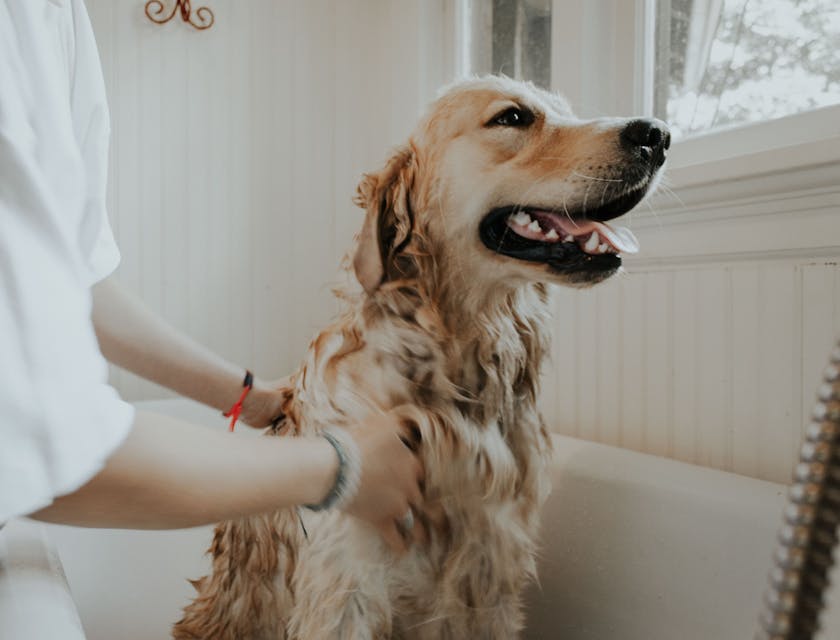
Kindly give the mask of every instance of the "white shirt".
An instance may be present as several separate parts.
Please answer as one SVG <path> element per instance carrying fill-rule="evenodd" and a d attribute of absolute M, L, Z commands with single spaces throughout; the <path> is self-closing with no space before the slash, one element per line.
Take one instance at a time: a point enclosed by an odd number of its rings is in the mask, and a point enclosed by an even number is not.
<path fill-rule="evenodd" d="M 99 350 L 91 321 L 90 285 L 112 272 L 120 258 L 109 227 L 105 206 L 109 120 L 101 68 L 90 22 L 82 0 L 0 0 L 0 521 L 45 507 L 57 496 L 75 491 L 97 473 L 133 424 L 133 410 L 107 383 L 107 366 Z"/>

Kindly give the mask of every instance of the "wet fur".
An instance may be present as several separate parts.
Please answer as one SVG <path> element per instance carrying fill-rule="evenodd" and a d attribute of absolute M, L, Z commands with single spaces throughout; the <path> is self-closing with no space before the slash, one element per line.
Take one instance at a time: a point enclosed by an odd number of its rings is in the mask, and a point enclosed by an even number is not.
<path fill-rule="evenodd" d="M 477 163 L 464 160 L 457 167 L 482 165 L 463 177 L 446 159 L 459 153 L 459 119 L 480 117 L 500 92 L 537 94 L 533 87 L 496 79 L 457 87 L 442 97 L 407 145 L 396 152 L 381 172 L 364 176 L 356 202 L 367 211 L 353 267 L 365 291 L 344 295 L 345 312 L 315 338 L 296 377 L 278 433 L 312 434 L 329 425 L 353 425 L 371 412 L 394 409 L 421 432 L 426 479 L 426 519 L 431 541 L 399 558 L 390 552 L 371 528 L 338 512 L 319 514 L 291 509 L 218 525 L 212 545 L 213 574 L 194 582 L 198 594 L 174 628 L 175 639 L 258 640 L 356 640 L 380 638 L 411 640 L 515 639 L 523 626 L 522 591 L 534 574 L 539 511 L 550 490 L 546 468 L 551 454 L 550 438 L 536 407 L 540 369 L 547 351 L 548 275 L 534 266 L 498 259 L 457 229 L 478 225 L 464 195 L 502 169 L 546 175 L 582 165 L 559 153 L 556 145 L 565 145 L 580 157 L 586 130 L 534 143 L 534 153 L 559 158 L 552 166 L 533 160 L 511 167 L 509 149 L 498 144 Z M 534 175 L 522 172 L 507 181 L 533 192 Z M 473 207 L 486 211 L 493 195 Z M 556 98 L 541 91 L 538 99 L 550 102 Z"/>
<path fill-rule="evenodd" d="M 404 280 L 386 284 L 373 296 L 353 300 L 347 313 L 314 341 L 288 404 L 286 428 L 308 434 L 330 424 L 353 424 L 373 408 L 407 407 L 401 412 L 420 429 L 427 478 L 426 495 L 431 543 L 397 560 L 366 526 L 338 513 L 305 514 L 307 539 L 294 509 L 218 525 L 212 546 L 213 574 L 195 584 L 199 594 L 175 628 L 174 638 L 277 639 L 410 638 L 414 639 L 513 638 L 522 625 L 520 593 L 535 570 L 534 557 L 539 508 L 548 493 L 546 465 L 551 443 L 536 408 L 538 371 L 545 349 L 546 296 L 540 284 L 509 293 L 475 322 L 473 335 L 454 338 L 421 280 Z"/>

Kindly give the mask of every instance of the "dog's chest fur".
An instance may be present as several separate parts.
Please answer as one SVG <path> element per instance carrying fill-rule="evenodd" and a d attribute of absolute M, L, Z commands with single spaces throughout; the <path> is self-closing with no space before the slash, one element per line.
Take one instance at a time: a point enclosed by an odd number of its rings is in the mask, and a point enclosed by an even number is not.
<path fill-rule="evenodd" d="M 533 558 L 539 509 L 549 490 L 546 469 L 551 443 L 535 405 L 540 364 L 547 347 L 543 324 L 547 310 L 545 291 L 538 285 L 512 293 L 484 316 L 475 318 L 472 327 L 448 328 L 439 310 L 429 307 L 424 297 L 411 288 L 394 288 L 376 301 L 356 308 L 320 335 L 313 343 L 297 379 L 295 400 L 289 408 L 290 418 L 308 433 L 333 424 L 354 424 L 373 411 L 406 407 L 404 415 L 421 433 L 431 543 L 426 549 L 415 549 L 407 560 L 392 565 L 385 578 L 395 612 L 395 627 L 418 625 L 435 613 L 450 619 L 474 608 L 499 606 L 507 597 L 516 599 L 527 577 L 534 572 Z M 343 542 L 352 547 L 353 535 Z"/>

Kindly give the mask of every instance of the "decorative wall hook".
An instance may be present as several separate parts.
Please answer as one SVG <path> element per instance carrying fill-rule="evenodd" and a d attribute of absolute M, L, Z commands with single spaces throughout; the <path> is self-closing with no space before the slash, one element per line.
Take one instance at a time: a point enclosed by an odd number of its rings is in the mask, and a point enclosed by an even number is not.
<path fill-rule="evenodd" d="M 180 14 L 183 21 L 188 23 L 198 30 L 204 30 L 210 28 L 214 23 L 215 18 L 213 13 L 208 7 L 199 7 L 193 16 L 190 1 L 191 0 L 176 0 L 175 5 L 168 16 L 163 16 L 166 9 L 164 3 L 160 0 L 149 0 L 145 6 L 145 13 L 149 19 L 158 24 L 163 24 L 169 22 L 180 9 Z"/>

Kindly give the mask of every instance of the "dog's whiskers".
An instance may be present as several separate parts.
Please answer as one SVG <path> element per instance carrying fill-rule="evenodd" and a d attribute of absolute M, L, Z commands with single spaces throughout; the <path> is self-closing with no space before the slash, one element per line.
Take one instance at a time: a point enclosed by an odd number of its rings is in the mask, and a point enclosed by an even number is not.
<path fill-rule="evenodd" d="M 663 182 L 658 185 L 665 193 L 677 201 L 682 208 L 686 208 L 685 204 L 676 192 Z"/>
<path fill-rule="evenodd" d="M 587 202 L 589 191 L 590 187 L 591 189 L 591 184 L 588 184 L 586 189 L 584 193 L 584 196 L 582 206 L 582 210 L 585 212 L 587 208 Z"/>
<path fill-rule="evenodd" d="M 496 250 L 496 253 L 501 253 L 503 244 L 510 230 L 509 226 L 506 225 L 501 237 L 499 240 Z"/>
<path fill-rule="evenodd" d="M 523 194 L 520 199 L 520 205 L 527 205 L 528 199 L 531 193 L 545 182 L 555 177 L 564 171 L 562 169 L 558 169 L 547 173 L 545 175 L 534 181 L 531 185 Z"/>
<path fill-rule="evenodd" d="M 609 189 L 610 185 L 605 185 L 603 190 L 602 192 L 601 201 L 599 206 L 602 207 L 604 204 L 607 192 Z"/>
<path fill-rule="evenodd" d="M 650 211 L 656 221 L 659 228 L 661 230 L 663 226 L 661 218 L 656 210 L 654 209 L 649 200 L 645 200 L 645 204 Z"/>
<path fill-rule="evenodd" d="M 576 171 L 572 171 L 571 174 L 575 176 L 590 180 L 602 182 L 615 182 L 622 183 L 625 181 L 622 179 L 612 179 L 586 175 Z"/>
<path fill-rule="evenodd" d="M 567 201 L 565 196 L 564 196 L 562 204 L 563 209 L 566 216 L 570 221 L 574 223 L 574 221 L 567 207 Z"/>

